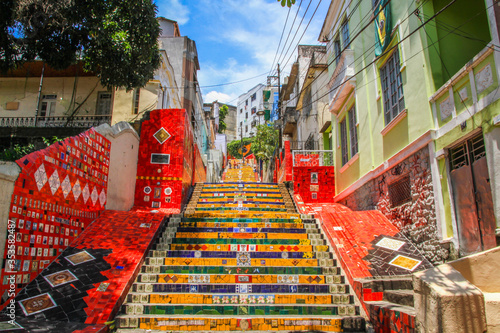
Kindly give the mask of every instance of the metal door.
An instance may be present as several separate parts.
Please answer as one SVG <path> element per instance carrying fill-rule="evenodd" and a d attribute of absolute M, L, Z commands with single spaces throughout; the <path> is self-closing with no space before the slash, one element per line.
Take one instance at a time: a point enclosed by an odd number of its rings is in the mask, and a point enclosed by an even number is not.
<path fill-rule="evenodd" d="M 495 217 L 493 211 L 493 205 L 483 137 L 481 134 L 469 140 L 450 150 L 451 176 L 458 232 L 460 256 L 464 256 L 484 250 L 486 250 L 496 246 L 495 230 L 496 226 Z"/>

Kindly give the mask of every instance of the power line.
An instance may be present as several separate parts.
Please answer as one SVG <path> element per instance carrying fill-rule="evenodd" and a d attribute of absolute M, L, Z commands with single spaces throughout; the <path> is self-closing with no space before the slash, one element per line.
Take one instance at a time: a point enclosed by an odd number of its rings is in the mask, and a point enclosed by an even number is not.
<path fill-rule="evenodd" d="M 289 7 L 289 9 L 287 13 L 287 15 L 280 38 L 276 51 L 274 58 L 272 62 L 271 68 L 268 75 L 271 75 L 271 71 L 272 72 L 274 67 L 274 63 L 278 54 L 279 48 L 281 44 L 281 43 L 284 33 L 288 20 L 291 9 L 291 7 Z"/>
<path fill-rule="evenodd" d="M 395 48 L 399 46 L 400 44 L 411 36 L 448 8 L 458 0 L 452 0 L 445 6 L 431 17 L 427 20 L 421 24 L 414 30 L 394 45 L 385 51 L 378 57 L 365 66 L 355 73 L 352 77 L 355 77 L 362 72 L 368 68 L 376 62 L 382 57 L 390 53 Z M 328 90 L 326 94 L 324 94 L 315 100 L 306 105 L 307 106 L 311 105 L 318 100 L 328 95 L 332 91 L 338 88 L 345 83 L 342 83 Z M 418 54 L 444 38 L 449 35 L 449 34 L 439 39 L 435 42 L 416 53 L 412 57 L 405 59 L 407 60 L 411 59 Z M 373 80 L 365 84 L 365 85 L 374 81 Z M 467 21 L 461 25 L 461 26 L 468 22 Z M 304 106 L 301 107 L 304 108 Z"/>

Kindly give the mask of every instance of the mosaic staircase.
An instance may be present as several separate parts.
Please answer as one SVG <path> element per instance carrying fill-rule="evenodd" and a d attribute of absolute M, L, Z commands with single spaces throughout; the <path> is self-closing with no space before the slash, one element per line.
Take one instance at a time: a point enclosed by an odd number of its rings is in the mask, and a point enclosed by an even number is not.
<path fill-rule="evenodd" d="M 275 184 L 256 183 L 251 167 L 226 170 L 225 183 L 197 184 L 183 216 L 174 216 L 150 253 L 127 297 L 121 314 L 115 318 L 120 332 L 171 331 L 312 331 L 365 332 L 365 321 L 347 283 L 315 220 L 306 215 L 297 214 L 286 189 Z"/>

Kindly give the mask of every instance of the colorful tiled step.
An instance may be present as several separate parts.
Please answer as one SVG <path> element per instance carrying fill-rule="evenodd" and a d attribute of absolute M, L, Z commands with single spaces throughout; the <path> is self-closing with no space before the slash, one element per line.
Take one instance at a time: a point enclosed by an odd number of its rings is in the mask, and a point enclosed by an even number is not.
<path fill-rule="evenodd" d="M 187 206 L 183 218 L 172 219 L 149 253 L 116 321 L 120 332 L 126 332 L 128 328 L 136 330 L 191 331 L 306 331 L 310 330 L 361 332 L 365 330 L 365 322 L 349 286 L 315 219 L 311 216 L 302 216 L 296 212 L 288 191 L 283 185 L 254 183 L 255 175 L 249 166 L 241 169 L 227 169 L 223 178 L 230 183 L 197 184 L 191 200 Z"/>
<path fill-rule="evenodd" d="M 271 295 L 247 294 L 243 295 L 227 294 L 222 295 L 182 293 L 129 293 L 127 300 L 130 303 L 153 304 L 250 304 L 253 302 L 258 304 L 261 297 L 268 303 L 273 304 L 353 304 L 353 296 L 346 294 L 329 295 L 321 294 L 277 294 Z"/>
<path fill-rule="evenodd" d="M 250 296 L 246 299 L 249 304 L 230 304 L 230 300 L 227 304 L 211 304 L 210 306 L 198 305 L 181 305 L 145 304 L 126 304 L 124 310 L 126 314 L 138 315 L 145 314 L 153 314 L 162 315 L 166 314 L 177 315 L 242 315 L 247 316 L 278 315 L 282 316 L 295 315 L 324 315 L 328 316 L 345 315 L 357 315 L 355 305 L 335 305 L 331 304 L 318 306 L 317 304 L 313 305 L 306 304 L 302 305 L 278 305 L 274 304 L 274 296 L 259 296 Z M 221 302 L 224 296 L 218 301 Z"/>
<path fill-rule="evenodd" d="M 233 284 L 176 284 L 154 283 L 134 283 L 132 287 L 132 291 L 142 293 L 146 292 L 165 293 L 242 293 L 269 293 L 273 294 L 278 293 L 305 294 L 303 293 L 324 294 L 336 294 L 349 293 L 350 289 L 348 285 L 342 284 L 319 285 L 307 284 Z"/>
<path fill-rule="evenodd" d="M 164 273 L 201 274 L 251 274 L 255 273 L 262 274 L 298 274 L 321 275 L 319 274 L 328 275 L 339 275 L 341 272 L 340 267 L 260 267 L 260 268 L 229 266 L 212 267 L 202 266 L 153 266 L 143 265 L 141 271 L 143 273 L 159 273 L 166 274 Z"/>
<path fill-rule="evenodd" d="M 325 316 L 289 316 L 285 318 L 281 317 L 268 316 L 259 318 L 244 316 L 236 318 L 222 318 L 201 316 L 194 318 L 191 316 L 166 316 L 142 315 L 140 316 L 129 316 L 118 318 L 118 326 L 121 328 L 139 328 L 144 330 L 183 331 L 181 332 L 192 331 L 258 331 L 262 332 L 271 331 L 281 331 L 285 332 L 298 331 L 307 331 L 311 332 L 316 331 L 339 332 L 365 332 L 365 320 L 361 317 L 341 317 L 337 316 L 333 317 Z"/>

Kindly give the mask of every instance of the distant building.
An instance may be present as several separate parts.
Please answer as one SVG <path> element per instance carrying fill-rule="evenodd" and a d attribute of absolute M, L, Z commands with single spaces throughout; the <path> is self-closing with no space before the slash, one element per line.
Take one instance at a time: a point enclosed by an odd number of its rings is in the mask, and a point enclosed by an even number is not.
<path fill-rule="evenodd" d="M 264 116 L 258 116 L 258 112 L 264 110 L 263 92 L 266 87 L 262 84 L 258 84 L 246 93 L 239 96 L 237 107 L 237 138 L 246 137 L 251 137 L 255 135 L 257 130 L 256 125 L 265 123 Z"/>

